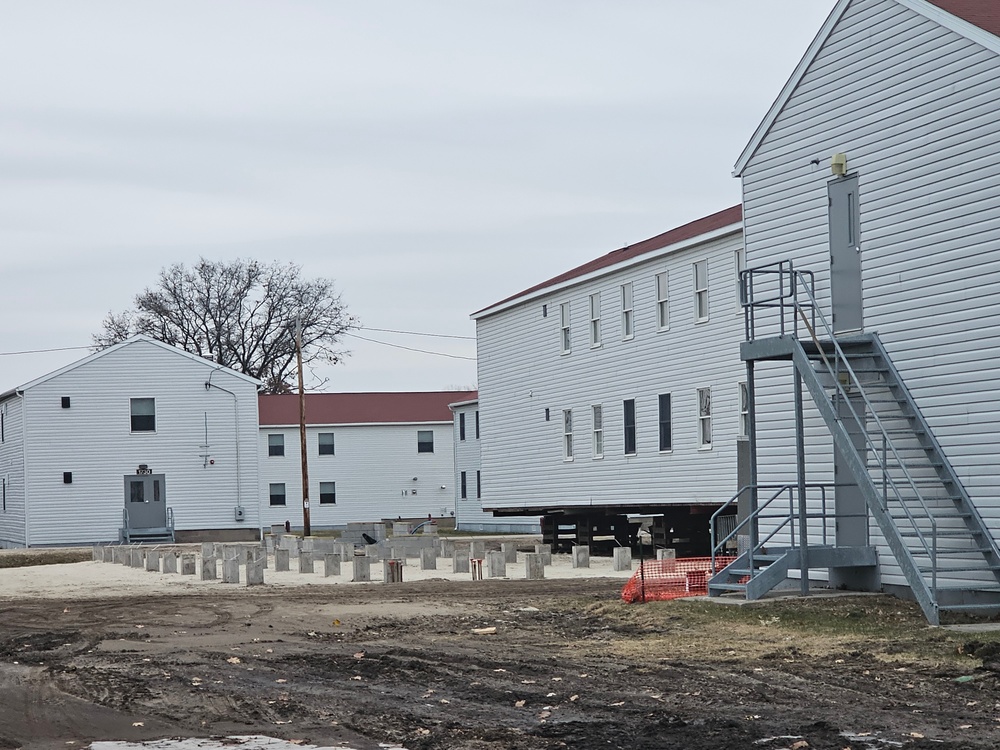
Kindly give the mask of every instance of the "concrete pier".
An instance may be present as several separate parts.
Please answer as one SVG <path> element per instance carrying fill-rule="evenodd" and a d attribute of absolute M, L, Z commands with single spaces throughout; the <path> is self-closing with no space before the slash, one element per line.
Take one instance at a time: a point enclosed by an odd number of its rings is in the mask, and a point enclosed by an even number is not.
<path fill-rule="evenodd" d="M 310 573 L 314 573 L 314 562 L 313 553 L 310 551 L 302 550 L 299 555 L 299 561 L 298 570 L 300 574 Z"/>
<path fill-rule="evenodd" d="M 581 545 L 572 547 L 571 558 L 572 568 L 590 568 L 590 550 L 589 546 Z"/>
<path fill-rule="evenodd" d="M 387 559 L 383 561 L 383 583 L 399 583 L 403 581 L 403 566 L 401 560 L 391 559 Z"/>
<path fill-rule="evenodd" d="M 526 580 L 539 580 L 544 579 L 544 565 L 542 557 L 539 553 L 529 553 L 525 555 L 525 576 Z"/>
<path fill-rule="evenodd" d="M 177 553 L 172 551 L 162 554 L 162 572 L 165 574 L 176 574 L 178 570 L 178 562 Z"/>
<path fill-rule="evenodd" d="M 193 553 L 186 553 L 181 555 L 181 575 L 195 575 L 196 571 L 196 555 Z"/>
<path fill-rule="evenodd" d="M 501 545 L 501 550 L 504 556 L 505 562 L 513 564 L 517 562 L 517 544 L 513 542 L 503 542 Z"/>
<path fill-rule="evenodd" d="M 218 570 L 217 559 L 214 555 L 207 557 L 202 557 L 201 576 L 201 580 L 216 580 L 218 577 Z"/>
<path fill-rule="evenodd" d="M 497 578 L 506 577 L 506 560 L 503 551 L 491 551 L 487 553 L 486 561 L 487 571 L 487 576 L 491 578 Z"/>
<path fill-rule="evenodd" d="M 134 568 L 144 568 L 145 562 L 144 551 L 140 548 L 134 547 L 130 549 L 130 566 Z"/>
<path fill-rule="evenodd" d="M 437 551 L 433 548 L 425 548 L 420 551 L 420 570 L 437 570 Z"/>
<path fill-rule="evenodd" d="M 455 548 L 455 541 L 444 538 L 439 540 L 440 552 L 441 557 L 449 558 L 453 556 Z"/>
<path fill-rule="evenodd" d="M 324 576 L 327 577 L 339 576 L 341 572 L 341 557 L 339 552 L 329 552 L 324 555 Z"/>
<path fill-rule="evenodd" d="M 535 553 L 542 556 L 542 564 L 547 566 L 552 564 L 551 555 L 551 547 L 547 544 L 535 544 Z"/>
<path fill-rule="evenodd" d="M 486 556 L 486 547 L 484 541 L 472 541 L 470 544 L 470 552 L 469 557 L 472 559 L 478 559 L 483 560 Z"/>
<path fill-rule="evenodd" d="M 371 580 L 370 571 L 371 558 L 364 556 L 355 556 L 353 560 L 353 580 L 356 582 L 368 582 Z"/>
<path fill-rule="evenodd" d="M 676 549 L 672 548 L 660 548 L 656 550 L 656 559 L 661 560 L 676 559 Z"/>
<path fill-rule="evenodd" d="M 616 547 L 613 551 L 613 571 L 624 571 L 632 569 L 632 550 L 628 547 Z"/>
<path fill-rule="evenodd" d="M 221 560 L 222 564 L 222 582 L 230 584 L 240 584 L 240 556 L 235 549 L 228 547 L 223 547 Z"/>
<path fill-rule="evenodd" d="M 470 559 L 468 550 L 462 549 L 455 549 L 452 554 L 453 568 L 453 573 L 468 573 L 470 570 Z"/>
<path fill-rule="evenodd" d="M 245 565 L 247 586 L 261 585 L 264 584 L 264 573 L 266 556 L 263 549 L 254 551 L 249 554 Z"/>
<path fill-rule="evenodd" d="M 279 547 L 275 549 L 275 572 L 286 572 L 290 570 L 290 549 Z"/>
<path fill-rule="evenodd" d="M 145 568 L 146 571 L 155 572 L 160 572 L 160 553 L 151 550 L 146 553 Z"/>

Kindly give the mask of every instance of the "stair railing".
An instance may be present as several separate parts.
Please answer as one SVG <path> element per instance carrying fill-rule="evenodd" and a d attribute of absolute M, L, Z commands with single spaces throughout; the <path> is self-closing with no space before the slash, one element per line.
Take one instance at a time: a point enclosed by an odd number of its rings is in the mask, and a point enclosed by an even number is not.
<path fill-rule="evenodd" d="M 748 485 L 743 487 L 710 517 L 711 559 L 712 571 L 716 570 L 715 561 L 727 544 L 738 537 L 743 529 L 753 524 L 755 529 L 762 519 L 779 521 L 763 539 L 759 538 L 748 552 L 750 561 L 750 579 L 754 578 L 757 573 L 752 559 L 787 526 L 789 530 L 790 548 L 796 548 L 801 540 L 796 539 L 797 521 L 799 517 L 796 495 L 798 483 L 779 485 Z M 759 505 L 757 509 L 740 522 L 721 540 L 717 540 L 716 530 L 718 523 L 717 519 L 746 493 L 753 490 L 762 491 L 773 491 L 771 495 Z M 808 483 L 805 490 L 820 490 L 821 513 L 807 514 L 807 518 L 820 518 L 825 520 L 821 526 L 822 545 L 828 544 L 827 519 L 827 489 L 834 485 L 822 483 Z M 787 513 L 764 513 L 770 505 L 786 494 L 789 508 Z"/>
<path fill-rule="evenodd" d="M 799 338 L 798 319 L 818 351 L 835 390 L 836 403 L 844 403 L 882 474 L 882 510 L 888 513 L 889 491 L 906 516 L 917 539 L 931 562 L 931 588 L 935 601 L 937 597 L 937 523 L 918 486 L 895 447 L 888 432 L 820 307 L 814 294 L 815 280 L 813 272 L 795 270 L 791 260 L 741 272 L 741 300 L 744 307 L 747 341 L 754 341 L 756 320 L 753 312 L 755 308 L 778 308 L 781 318 L 780 329 L 783 336 L 790 329 L 795 338 Z M 779 277 L 777 299 L 773 294 L 758 301 L 754 299 L 755 286 L 754 277 L 761 273 L 766 278 Z M 930 538 L 923 532 L 900 489 L 900 485 L 911 490 L 915 501 L 926 516 L 930 526 Z M 877 441 L 869 432 L 864 413 L 869 413 L 881 440 Z M 903 475 L 898 482 L 889 473 L 890 456 Z M 852 388 L 864 403 L 860 415 L 847 389 Z M 834 348 L 829 358 L 816 331 L 821 333 Z M 784 320 L 789 313 L 796 319 L 791 325 Z M 837 420 L 844 421 L 843 412 L 837 412 Z"/>

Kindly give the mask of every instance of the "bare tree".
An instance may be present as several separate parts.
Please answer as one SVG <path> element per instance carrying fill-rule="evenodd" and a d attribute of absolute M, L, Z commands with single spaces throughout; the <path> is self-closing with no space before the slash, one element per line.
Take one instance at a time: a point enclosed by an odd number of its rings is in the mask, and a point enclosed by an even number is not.
<path fill-rule="evenodd" d="M 156 285 L 136 296 L 133 309 L 107 315 L 102 324 L 103 330 L 92 337 L 96 348 L 102 349 L 140 332 L 261 380 L 265 393 L 288 393 L 296 376 L 294 335 L 297 318 L 301 324 L 304 368 L 320 361 L 337 363 L 347 354 L 337 347 L 341 334 L 358 326 L 357 320 L 348 314 L 330 279 L 302 279 L 300 267 L 294 264 L 262 263 L 253 260 L 213 261 L 202 258 L 190 269 L 177 263 L 161 270 Z"/>

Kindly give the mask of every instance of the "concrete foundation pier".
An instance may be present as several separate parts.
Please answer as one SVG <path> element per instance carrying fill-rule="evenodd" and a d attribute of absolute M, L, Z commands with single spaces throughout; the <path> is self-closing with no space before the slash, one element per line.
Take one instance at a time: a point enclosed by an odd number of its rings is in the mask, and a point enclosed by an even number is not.
<path fill-rule="evenodd" d="M 403 581 L 403 566 L 401 560 L 391 559 L 387 559 L 383 561 L 383 583 L 399 583 Z"/>
<path fill-rule="evenodd" d="M 437 551 L 433 548 L 425 548 L 420 550 L 420 570 L 437 570 Z"/>
<path fill-rule="evenodd" d="M 310 551 L 302 550 L 299 555 L 299 564 L 298 569 L 300 574 L 310 573 L 314 573 L 314 564 L 313 553 Z"/>
<path fill-rule="evenodd" d="M 487 553 L 486 562 L 488 578 L 499 578 L 506 577 L 506 561 L 503 551 L 492 551 Z"/>
<path fill-rule="evenodd" d="M 169 551 L 162 555 L 162 572 L 166 574 L 176 574 L 178 570 L 178 565 L 177 552 Z"/>
<path fill-rule="evenodd" d="M 223 547 L 221 552 L 222 570 L 222 582 L 229 584 L 240 584 L 240 556 L 235 549 L 228 547 Z"/>
<path fill-rule="evenodd" d="M 440 554 L 442 557 L 449 558 L 453 556 L 455 548 L 455 542 L 450 539 L 439 539 L 440 550 Z"/>
<path fill-rule="evenodd" d="M 501 545 L 501 550 L 504 556 L 505 562 L 513 564 L 517 562 L 517 544 L 513 542 L 503 542 Z"/>
<path fill-rule="evenodd" d="M 218 571 L 217 558 L 213 556 L 202 557 L 201 572 L 201 580 L 216 580 L 218 577 Z"/>
<path fill-rule="evenodd" d="M 630 548 L 626 547 L 616 547 L 613 551 L 613 571 L 624 571 L 632 569 L 632 552 Z"/>
<path fill-rule="evenodd" d="M 155 551 L 150 551 L 146 553 L 145 568 L 146 571 L 155 572 L 160 572 L 160 554 Z"/>
<path fill-rule="evenodd" d="M 483 560 L 486 556 L 486 547 L 484 541 L 472 541 L 470 544 L 470 552 L 469 557 L 472 559 L 478 559 Z"/>
<path fill-rule="evenodd" d="M 470 558 L 468 550 L 462 549 L 455 549 L 452 554 L 453 568 L 453 573 L 468 573 L 470 570 Z"/>
<path fill-rule="evenodd" d="M 355 556 L 353 560 L 353 580 L 356 582 L 371 582 L 370 570 L 371 558 L 367 556 Z"/>
<path fill-rule="evenodd" d="M 341 572 L 341 557 L 339 552 L 329 552 L 324 555 L 324 576 L 327 577 L 339 576 Z"/>
<path fill-rule="evenodd" d="M 186 553 L 181 555 L 180 563 L 181 565 L 181 575 L 195 575 L 196 571 L 196 555 L 193 553 Z"/>
<path fill-rule="evenodd" d="M 589 546 L 581 545 L 572 547 L 571 558 L 572 568 L 590 568 L 590 550 Z"/>
<path fill-rule="evenodd" d="M 663 560 L 676 559 L 676 549 L 672 548 L 661 548 L 656 550 L 656 560 Z"/>
<path fill-rule="evenodd" d="M 246 565 L 246 582 L 247 586 L 264 585 L 264 573 L 266 556 L 263 549 L 250 552 Z"/>
<path fill-rule="evenodd" d="M 551 555 L 551 547 L 547 544 L 535 544 L 535 553 L 541 555 L 543 565 L 547 566 L 552 564 Z"/>
<path fill-rule="evenodd" d="M 275 572 L 286 572 L 290 570 L 290 549 L 280 547 L 275 549 Z"/>
<path fill-rule="evenodd" d="M 544 579 L 544 570 L 545 566 L 542 559 L 542 555 L 538 553 L 529 553 L 525 555 L 525 576 L 526 580 L 539 580 Z"/>
<path fill-rule="evenodd" d="M 216 553 L 215 544 L 211 542 L 202 542 L 200 552 L 202 560 L 216 557 Z"/>
<path fill-rule="evenodd" d="M 145 564 L 145 559 L 144 552 L 141 548 L 133 547 L 130 551 L 130 566 L 134 568 L 143 568 Z"/>

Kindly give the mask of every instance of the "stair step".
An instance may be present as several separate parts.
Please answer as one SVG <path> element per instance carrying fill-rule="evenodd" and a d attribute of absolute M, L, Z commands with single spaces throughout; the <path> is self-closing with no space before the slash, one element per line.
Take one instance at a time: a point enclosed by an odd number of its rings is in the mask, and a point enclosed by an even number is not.
<path fill-rule="evenodd" d="M 737 591 L 746 591 L 746 585 L 737 583 L 711 583 L 707 586 L 710 591 L 714 590 Z"/>
<path fill-rule="evenodd" d="M 961 572 L 983 572 L 1000 570 L 1000 565 L 988 565 L 944 567 L 939 565 L 936 570 L 938 575 L 942 575 Z M 919 565 L 918 570 L 924 573 L 931 573 L 935 571 L 932 566 Z"/>
<path fill-rule="evenodd" d="M 958 529 L 938 530 L 937 533 L 938 538 L 963 538 L 969 536 L 982 536 L 986 533 L 981 530 L 971 530 L 967 528 Z M 929 531 L 924 533 L 920 533 L 916 531 L 899 531 L 900 537 L 925 537 L 929 535 Z"/>
<path fill-rule="evenodd" d="M 990 603 L 967 604 L 939 605 L 938 609 L 942 611 L 955 612 L 972 612 L 995 611 L 1000 610 L 1000 602 L 989 604 Z"/>

